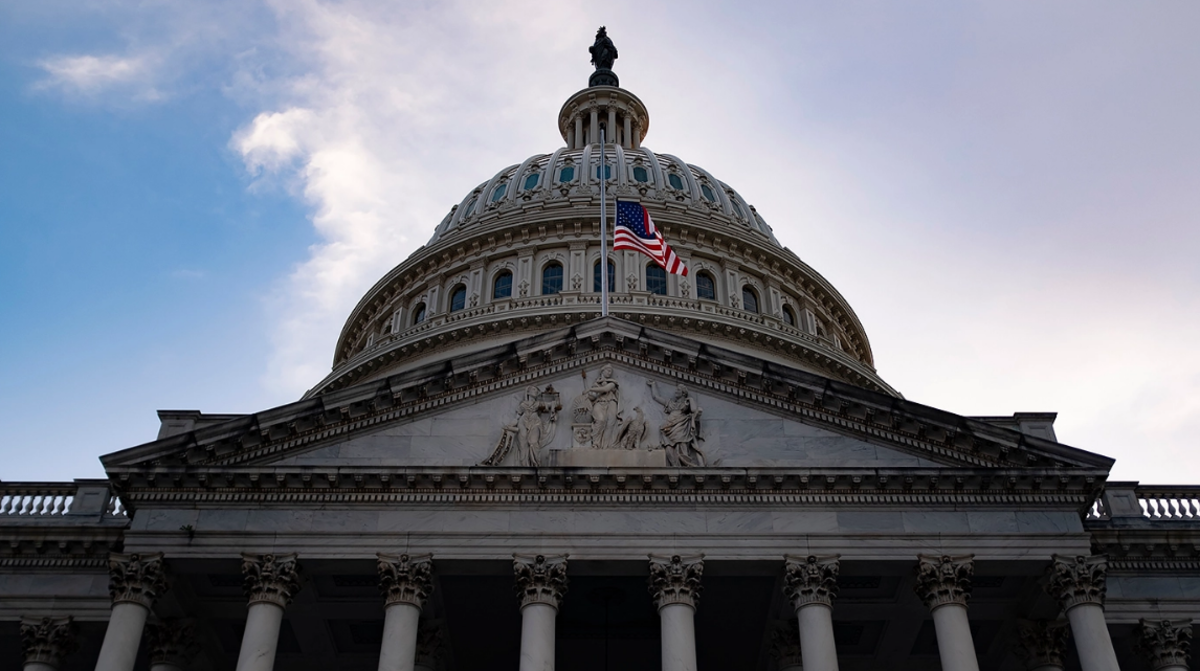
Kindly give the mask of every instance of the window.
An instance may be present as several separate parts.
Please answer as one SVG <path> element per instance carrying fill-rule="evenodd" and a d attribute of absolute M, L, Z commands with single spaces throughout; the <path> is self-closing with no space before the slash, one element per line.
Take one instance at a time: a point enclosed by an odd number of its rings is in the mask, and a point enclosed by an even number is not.
<path fill-rule="evenodd" d="M 715 195 L 710 187 L 706 184 L 701 184 L 701 190 L 702 194 L 705 199 L 711 202 L 715 202 L 716 200 Z"/>
<path fill-rule="evenodd" d="M 785 305 L 782 309 L 783 317 L 783 321 L 788 325 L 794 327 L 796 326 L 796 319 L 791 308 Z"/>
<path fill-rule="evenodd" d="M 506 270 L 498 274 L 495 278 L 493 284 L 493 299 L 497 299 L 510 298 L 512 294 L 512 286 L 513 276 L 511 272 Z"/>
<path fill-rule="evenodd" d="M 568 183 L 574 180 L 575 172 L 575 168 L 572 166 L 568 166 L 561 169 L 559 175 L 559 183 Z"/>
<path fill-rule="evenodd" d="M 683 182 L 681 177 L 678 174 L 672 173 L 668 175 L 668 180 L 671 187 L 678 190 L 683 190 L 684 188 Z"/>
<path fill-rule="evenodd" d="M 507 187 L 507 183 L 500 183 L 496 188 L 491 198 L 491 202 L 496 202 L 500 200 L 504 195 L 506 191 Z"/>
<path fill-rule="evenodd" d="M 716 300 L 715 282 L 712 276 L 706 272 L 700 272 L 696 278 L 696 286 L 697 298 L 709 300 Z"/>
<path fill-rule="evenodd" d="M 462 285 L 458 285 L 452 292 L 450 302 L 450 311 L 452 312 L 461 310 L 465 307 L 466 295 L 466 288 Z"/>
<path fill-rule="evenodd" d="M 536 173 L 531 174 L 525 179 L 523 187 L 526 190 L 531 190 L 537 186 L 540 180 L 540 173 Z"/>
<path fill-rule="evenodd" d="M 742 295 L 743 309 L 747 311 L 756 313 L 759 311 L 757 294 L 755 292 L 750 286 L 744 286 L 742 290 Z"/>
<path fill-rule="evenodd" d="M 477 201 L 474 197 L 468 204 L 465 209 L 463 217 L 469 217 L 473 212 Z"/>
<path fill-rule="evenodd" d="M 426 307 L 424 303 L 419 303 L 413 310 L 413 326 L 423 322 L 426 317 Z"/>
<path fill-rule="evenodd" d="M 646 286 L 648 291 L 654 294 L 663 295 L 667 295 L 667 279 L 665 269 L 654 263 L 646 265 Z"/>
<path fill-rule="evenodd" d="M 548 295 L 557 294 L 561 292 L 563 287 L 563 266 L 559 263 L 555 262 L 549 264 L 543 268 L 542 275 L 542 295 Z"/>
<path fill-rule="evenodd" d="M 741 219 L 746 219 L 743 212 L 736 200 L 731 197 L 730 201 L 734 212 L 737 217 Z"/>
<path fill-rule="evenodd" d="M 609 293 L 615 292 L 615 268 L 614 263 L 610 260 L 607 265 L 608 273 L 608 289 Z M 598 260 L 594 265 L 594 276 L 593 291 L 597 292 L 601 292 L 601 270 L 600 263 Z"/>
<path fill-rule="evenodd" d="M 640 183 L 646 183 L 649 181 L 649 177 L 647 169 L 640 166 L 633 167 L 633 176 L 635 180 Z"/>
<path fill-rule="evenodd" d="M 601 166 L 597 166 L 596 171 L 596 175 L 597 179 L 604 179 L 606 180 L 611 179 L 612 176 L 611 165 L 607 165 Z M 603 169 L 603 177 L 601 177 L 601 172 Z"/>

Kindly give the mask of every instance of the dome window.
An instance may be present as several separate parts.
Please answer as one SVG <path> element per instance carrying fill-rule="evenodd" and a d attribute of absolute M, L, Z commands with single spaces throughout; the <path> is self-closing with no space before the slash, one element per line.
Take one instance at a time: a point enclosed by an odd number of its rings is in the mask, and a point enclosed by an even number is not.
<path fill-rule="evenodd" d="M 491 202 L 495 203 L 501 199 L 505 195 L 507 188 L 507 183 L 500 183 L 495 190 L 491 198 Z"/>
<path fill-rule="evenodd" d="M 608 267 L 608 289 L 609 293 L 615 293 L 615 268 L 614 263 L 610 260 L 607 265 Z M 594 265 L 594 274 L 593 292 L 601 292 L 601 270 L 600 263 L 598 260 Z"/>
<path fill-rule="evenodd" d="M 535 188 L 538 184 L 540 180 L 540 173 L 535 172 L 529 175 L 525 180 L 523 186 L 524 190 L 531 190 Z"/>
<path fill-rule="evenodd" d="M 668 180 L 671 187 L 678 190 L 684 190 L 683 180 L 678 174 L 672 173 L 668 175 Z"/>
<path fill-rule="evenodd" d="M 493 281 L 493 299 L 501 299 L 510 298 L 512 294 L 512 288 L 513 274 L 507 270 L 498 274 Z"/>
<path fill-rule="evenodd" d="M 696 277 L 696 286 L 697 298 L 708 300 L 716 300 L 715 281 L 711 274 L 704 272 L 699 272 Z"/>
<path fill-rule="evenodd" d="M 573 181 L 575 177 L 575 168 L 572 166 L 568 166 L 561 169 L 559 175 L 559 183 L 568 183 Z"/>
<path fill-rule="evenodd" d="M 464 285 L 459 285 L 452 291 L 450 302 L 450 312 L 460 311 L 460 310 L 464 309 L 466 301 L 466 289 Z"/>
<path fill-rule="evenodd" d="M 463 217 L 465 218 L 472 215 L 477 201 L 474 197 L 467 205 L 464 211 Z"/>
<path fill-rule="evenodd" d="M 747 285 L 742 288 L 742 295 L 743 309 L 749 312 L 758 313 L 759 311 L 758 297 L 755 291 Z"/>
<path fill-rule="evenodd" d="M 646 288 L 651 294 L 663 295 L 667 295 L 667 279 L 665 269 L 655 263 L 651 263 L 646 266 Z"/>
<path fill-rule="evenodd" d="M 611 165 L 607 165 L 601 166 L 597 166 L 596 171 L 596 178 L 601 179 L 608 180 L 612 178 L 612 174 Z M 603 168 L 603 178 L 601 174 Z"/>
<path fill-rule="evenodd" d="M 706 184 L 701 184 L 701 190 L 702 194 L 705 199 L 711 202 L 716 202 L 715 195 L 710 187 Z"/>
<path fill-rule="evenodd" d="M 564 274 L 562 264 L 556 262 L 549 264 L 543 268 L 542 275 L 542 295 L 548 295 L 558 294 L 562 291 Z"/>
<path fill-rule="evenodd" d="M 784 323 L 795 328 L 796 324 L 796 319 L 794 313 L 790 307 L 785 305 L 782 309 L 783 319 Z"/>
<path fill-rule="evenodd" d="M 413 319 L 412 323 L 414 326 L 425 321 L 426 315 L 426 307 L 425 303 L 419 303 L 413 310 Z"/>
<path fill-rule="evenodd" d="M 640 183 L 645 183 L 649 182 L 649 175 L 647 169 L 641 166 L 635 166 L 632 171 L 634 180 Z"/>
<path fill-rule="evenodd" d="M 731 196 L 730 200 L 733 210 L 736 216 L 741 219 L 745 219 L 744 213 L 736 201 Z"/>

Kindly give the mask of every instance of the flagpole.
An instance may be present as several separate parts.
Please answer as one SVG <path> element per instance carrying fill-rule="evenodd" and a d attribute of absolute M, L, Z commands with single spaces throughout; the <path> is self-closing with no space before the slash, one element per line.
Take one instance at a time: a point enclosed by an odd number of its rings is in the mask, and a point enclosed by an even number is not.
<path fill-rule="evenodd" d="M 607 317 L 609 308 L 608 291 L 608 255 L 606 235 L 607 222 L 606 213 L 606 182 L 605 135 L 605 129 L 602 124 L 599 129 L 600 145 L 600 166 L 599 170 L 601 202 L 600 206 L 601 252 L 601 287 L 602 317 Z"/>

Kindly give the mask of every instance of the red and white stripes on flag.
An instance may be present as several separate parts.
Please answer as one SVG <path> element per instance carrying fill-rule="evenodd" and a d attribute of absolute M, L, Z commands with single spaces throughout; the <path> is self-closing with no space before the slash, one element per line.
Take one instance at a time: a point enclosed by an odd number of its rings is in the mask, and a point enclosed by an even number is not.
<path fill-rule="evenodd" d="M 652 221 L 647 210 L 638 203 L 618 200 L 616 204 L 616 221 L 613 250 L 630 250 L 639 252 L 649 257 L 670 273 L 684 276 L 688 275 L 688 269 L 662 237 Z"/>

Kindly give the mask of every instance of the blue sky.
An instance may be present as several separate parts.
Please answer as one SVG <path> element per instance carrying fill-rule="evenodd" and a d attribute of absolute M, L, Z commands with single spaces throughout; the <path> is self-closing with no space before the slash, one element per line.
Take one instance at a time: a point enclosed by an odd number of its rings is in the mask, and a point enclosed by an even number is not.
<path fill-rule="evenodd" d="M 697 3 L 369 2 L 44 2 L 0 5 L 0 388 L 0 479 L 19 480 L 99 476 L 98 455 L 153 439 L 159 407 L 246 413 L 294 400 L 328 371 L 337 330 L 365 288 L 426 240 L 438 221 L 469 189 L 506 166 L 559 145 L 554 119 L 563 100 L 587 82 L 587 45 L 597 25 L 606 24 L 621 53 L 616 70 L 652 112 L 647 146 L 705 167 L 754 202 L 781 240 L 843 291 L 868 329 L 881 375 L 910 399 L 969 415 L 1056 409 L 1061 441 L 1118 458 L 1116 478 L 1200 483 L 1200 187 L 1200 40 L 1200 6 L 1192 2 L 879 2 Z"/>

